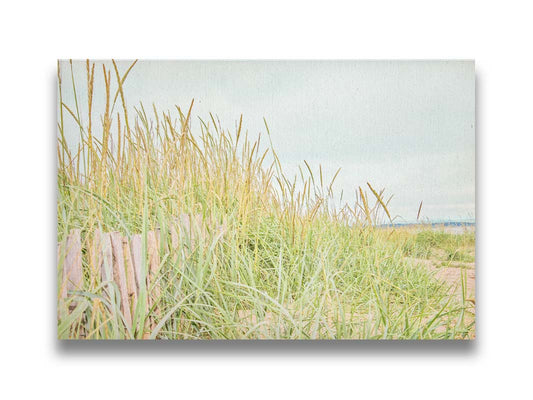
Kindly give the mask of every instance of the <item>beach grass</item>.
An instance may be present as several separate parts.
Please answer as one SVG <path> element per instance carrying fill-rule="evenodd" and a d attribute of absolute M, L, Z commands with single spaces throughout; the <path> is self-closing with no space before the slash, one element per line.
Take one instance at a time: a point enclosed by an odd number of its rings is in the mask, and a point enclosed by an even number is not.
<path fill-rule="evenodd" d="M 58 287 L 58 338 L 80 339 L 466 339 L 474 336 L 473 308 L 467 298 L 464 280 L 453 284 L 438 279 L 433 271 L 416 261 L 444 255 L 443 261 L 474 262 L 475 234 L 376 228 L 380 222 L 393 220 L 388 209 L 390 198 L 370 184 L 359 189 L 356 198 L 338 207 L 334 202 L 333 183 L 338 173 L 327 181 L 320 166 L 312 166 L 303 159 L 299 176 L 286 176 L 273 146 L 266 120 L 264 136 L 247 134 L 241 116 L 235 130 L 226 130 L 212 113 L 199 120 L 199 131 L 193 131 L 194 103 L 165 112 L 139 103 L 131 114 L 122 89 L 131 68 L 121 75 L 114 61 L 112 70 L 86 62 L 87 80 L 65 87 L 63 73 L 74 79 L 70 69 L 58 69 L 59 89 L 57 152 L 57 240 L 61 243 L 72 229 L 80 229 L 84 249 L 89 246 L 95 231 L 118 232 L 127 237 L 141 233 L 143 248 L 143 276 L 147 276 L 147 233 L 156 229 L 161 233 L 159 269 L 155 285 L 141 285 L 130 325 L 122 313 L 115 285 L 93 274 L 90 255 L 83 253 L 83 287 L 69 294 L 67 306 L 63 305 Z M 102 116 L 92 116 L 95 73 L 105 76 L 105 110 Z M 182 231 L 176 247 L 165 240 L 172 225 L 184 216 L 194 216 L 194 233 Z M 80 100 L 74 92 L 75 104 L 63 104 L 62 92 L 86 84 L 88 97 Z M 65 119 L 76 120 L 77 144 L 67 143 Z M 146 320 L 154 321 L 155 328 L 147 332 Z M 63 267 L 58 261 L 58 277 Z"/>

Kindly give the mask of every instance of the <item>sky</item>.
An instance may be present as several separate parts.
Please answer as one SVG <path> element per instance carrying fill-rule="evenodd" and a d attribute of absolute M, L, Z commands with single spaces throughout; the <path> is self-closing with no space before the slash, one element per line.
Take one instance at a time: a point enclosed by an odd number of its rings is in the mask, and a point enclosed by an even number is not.
<path fill-rule="evenodd" d="M 287 174 L 293 176 L 305 159 L 316 172 L 321 164 L 326 182 L 341 168 L 333 187 L 337 200 L 342 190 L 344 201 L 354 202 L 356 188 L 367 183 L 393 197 L 389 209 L 398 222 L 416 220 L 419 204 L 423 201 L 421 216 L 430 221 L 453 220 L 473 220 L 475 216 L 475 67 L 473 61 L 138 61 L 126 79 L 124 90 L 129 113 L 142 102 L 146 109 L 154 103 L 160 110 L 175 110 L 175 104 L 186 110 L 194 98 L 193 116 L 208 120 L 210 112 L 218 116 L 223 127 L 234 131 L 241 114 L 244 127 L 252 138 L 266 131 L 263 118 L 267 120 L 274 147 Z M 102 114 L 104 106 L 105 94 L 101 62 L 96 61 L 93 113 Z M 86 99 L 86 76 L 85 61 L 73 61 L 73 70 L 78 98 Z M 63 100 L 68 106 L 75 106 L 72 91 L 66 89 L 71 83 L 69 62 L 62 62 Z M 68 144 L 75 147 L 80 133 L 71 120 L 65 125 Z M 132 61 L 121 61 L 116 63 L 122 75 Z M 199 132 L 199 120 L 195 118 L 191 129 Z M 86 111 L 80 103 L 82 119 L 86 123 Z"/>

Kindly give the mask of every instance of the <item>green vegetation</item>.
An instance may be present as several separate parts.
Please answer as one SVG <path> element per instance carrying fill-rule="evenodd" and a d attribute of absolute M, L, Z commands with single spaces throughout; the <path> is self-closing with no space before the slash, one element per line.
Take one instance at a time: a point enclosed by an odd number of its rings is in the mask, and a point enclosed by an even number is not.
<path fill-rule="evenodd" d="M 120 297 L 111 295 L 114 284 L 91 274 L 91 259 L 85 251 L 83 256 L 84 288 L 69 295 L 70 312 L 59 312 L 58 325 L 59 338 L 145 338 L 145 320 L 150 317 L 157 325 L 149 337 L 164 339 L 241 339 L 245 338 L 308 339 L 452 339 L 473 337 L 474 323 L 467 316 L 471 306 L 465 299 L 464 281 L 452 286 L 435 278 L 434 272 L 417 264 L 411 257 L 429 258 L 437 248 L 448 253 L 448 260 L 470 262 L 470 254 L 462 249 L 474 243 L 474 235 L 453 235 L 429 231 L 417 233 L 375 228 L 375 223 L 390 217 L 383 191 L 360 188 L 355 201 L 339 208 L 333 206 L 333 183 L 337 175 L 327 182 L 320 167 L 315 171 L 305 161 L 298 177 L 287 177 L 267 135 L 268 146 L 263 147 L 264 138 L 250 139 L 240 120 L 235 132 L 226 131 L 212 114 L 202 121 L 199 132 L 191 132 L 192 104 L 185 110 L 176 107 L 175 112 L 161 112 L 154 105 L 149 111 L 141 104 L 136 109 L 136 115 L 128 115 L 122 88 L 129 70 L 122 77 L 115 65 L 111 72 L 104 68 L 106 101 L 105 113 L 97 120 L 91 114 L 95 66 L 87 62 L 88 99 L 76 99 L 75 106 L 62 103 L 62 71 L 58 71 L 60 100 L 58 130 L 58 242 L 63 241 L 71 229 L 81 229 L 84 249 L 91 241 L 95 228 L 105 232 L 118 231 L 129 237 L 140 232 L 143 239 L 143 272 L 146 276 L 147 232 L 160 228 L 160 268 L 157 279 L 158 294 L 150 287 L 142 286 L 132 324 L 128 326 L 120 312 Z M 201 226 L 194 239 L 182 233 L 175 249 L 167 239 L 170 227 L 181 215 L 200 215 Z M 79 144 L 74 151 L 66 144 L 64 120 L 72 117 L 78 124 Z M 82 108 L 87 110 L 84 124 L 79 112 Z M 149 297 L 153 306 L 146 310 Z"/>
<path fill-rule="evenodd" d="M 474 262 L 475 258 L 472 254 L 475 243 L 475 232 L 466 232 L 462 234 L 454 234 L 441 231 L 436 231 L 429 229 L 418 233 L 407 238 L 403 247 L 404 254 L 408 256 L 428 259 L 434 257 L 440 258 L 444 256 L 445 260 L 453 261 Z"/>

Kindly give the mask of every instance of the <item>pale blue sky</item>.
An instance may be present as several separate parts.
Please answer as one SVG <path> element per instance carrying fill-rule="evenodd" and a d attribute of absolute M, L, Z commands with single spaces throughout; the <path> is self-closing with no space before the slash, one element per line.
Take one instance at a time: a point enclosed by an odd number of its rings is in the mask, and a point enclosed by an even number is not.
<path fill-rule="evenodd" d="M 394 195 L 390 208 L 393 214 L 410 221 L 415 219 L 420 201 L 424 202 L 421 215 L 432 220 L 475 218 L 475 71 L 473 61 L 139 61 L 129 74 L 124 88 L 128 107 L 132 109 L 142 101 L 146 108 L 154 103 L 162 110 L 174 109 L 174 104 L 186 109 L 195 98 L 193 114 L 207 120 L 210 112 L 217 115 L 225 128 L 234 129 L 237 120 L 243 113 L 243 125 L 252 137 L 260 132 L 265 133 L 263 117 L 268 121 L 273 143 L 286 170 L 293 175 L 305 159 L 314 169 L 321 163 L 326 176 L 331 178 L 338 168 L 342 168 L 334 186 L 336 192 L 344 191 L 344 200 L 354 199 L 355 187 L 369 183 Z M 74 72 L 79 97 L 86 98 L 86 75 L 85 62 L 74 62 Z M 103 82 L 100 64 L 96 71 L 95 113 L 100 113 L 103 108 Z M 73 98 L 66 89 L 70 83 L 68 63 L 62 63 L 65 85 L 64 102 L 73 106 Z M 75 145 L 79 132 L 70 123 L 66 133 L 70 143 Z M 131 62 L 118 62 L 122 74 Z M 199 125 L 196 119 L 193 130 Z"/>

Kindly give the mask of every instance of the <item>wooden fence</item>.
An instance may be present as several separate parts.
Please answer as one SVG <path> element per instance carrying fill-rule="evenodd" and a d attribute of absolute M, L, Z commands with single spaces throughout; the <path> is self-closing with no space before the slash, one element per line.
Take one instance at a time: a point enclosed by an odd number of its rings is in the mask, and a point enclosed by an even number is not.
<path fill-rule="evenodd" d="M 146 310 L 147 314 L 161 294 L 160 286 L 157 280 L 160 268 L 161 230 L 148 231 L 147 236 L 146 247 L 147 269 L 145 281 L 141 283 L 142 253 L 142 238 L 140 234 L 131 235 L 131 239 L 118 232 L 106 233 L 96 229 L 90 237 L 85 238 L 83 247 L 80 229 L 72 229 L 64 241 L 58 244 L 57 255 L 58 266 L 60 271 L 59 306 L 69 303 L 70 309 L 76 307 L 75 292 L 85 289 L 87 283 L 94 288 L 98 282 L 114 282 L 119 290 L 121 311 L 127 326 L 132 327 L 133 315 L 136 309 L 140 290 L 146 284 L 147 292 Z M 169 237 L 165 238 L 165 243 L 173 249 L 177 248 L 180 240 L 189 235 L 189 243 L 194 244 L 200 236 L 206 237 L 207 229 L 200 215 L 190 216 L 184 214 L 177 218 L 174 224 L 168 228 Z M 148 337 L 160 314 L 160 310 L 156 306 L 153 311 L 152 317 L 146 319 L 144 338 Z M 226 223 L 217 226 L 218 231 L 225 230 Z M 85 252 L 87 266 L 83 266 L 82 258 Z M 90 282 L 85 281 L 90 278 Z"/>

